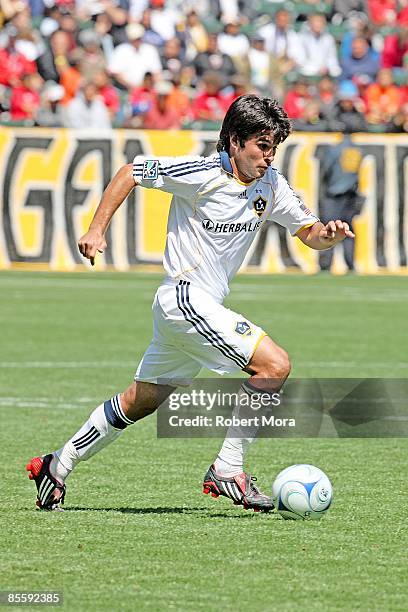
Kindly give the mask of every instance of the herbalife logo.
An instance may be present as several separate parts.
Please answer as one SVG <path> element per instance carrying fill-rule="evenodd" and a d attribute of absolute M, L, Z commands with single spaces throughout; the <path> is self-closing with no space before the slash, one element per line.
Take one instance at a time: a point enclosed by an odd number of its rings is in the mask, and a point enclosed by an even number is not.
<path fill-rule="evenodd" d="M 262 224 L 262 221 L 252 221 L 244 223 L 216 223 L 211 220 L 207 218 L 202 221 L 202 226 L 206 231 L 216 233 L 229 233 L 250 232 L 257 231 Z"/>
<path fill-rule="evenodd" d="M 204 219 L 202 223 L 203 228 L 210 231 L 214 228 L 214 222 L 209 219 Z"/>

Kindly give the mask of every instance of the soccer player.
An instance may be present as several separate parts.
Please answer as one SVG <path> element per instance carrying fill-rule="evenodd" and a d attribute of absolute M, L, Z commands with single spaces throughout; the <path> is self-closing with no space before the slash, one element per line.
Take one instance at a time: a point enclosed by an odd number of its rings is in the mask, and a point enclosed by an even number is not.
<path fill-rule="evenodd" d="M 157 291 L 153 305 L 154 331 L 153 338 L 139 364 L 133 381 L 127 389 L 102 403 L 94 410 L 87 421 L 59 450 L 31 460 L 27 468 L 37 487 L 37 507 L 46 510 L 60 509 L 66 490 L 65 481 L 79 462 L 86 460 L 116 439 L 126 428 L 155 411 L 176 387 L 195 378 L 203 366 L 219 374 L 231 373 L 240 369 L 251 375 L 240 387 L 241 396 L 264 392 L 272 394 L 278 392 L 290 372 L 290 362 L 286 351 L 278 345 L 256 324 L 223 306 L 222 302 L 229 291 L 228 286 L 263 224 L 268 220 L 277 221 L 310 248 L 320 250 L 330 248 L 348 236 L 353 237 L 348 225 L 340 220 L 333 220 L 324 225 L 302 203 L 283 177 L 272 165 L 277 148 L 289 135 L 291 128 L 287 115 L 275 100 L 245 94 L 234 101 L 227 112 L 222 125 L 216 152 L 208 157 L 138 157 L 120 169 L 106 188 L 88 231 L 78 242 L 79 250 L 93 265 L 96 254 L 106 248 L 105 234 L 112 216 L 136 185 L 158 189 L 173 194 L 169 215 L 164 262 L 166 277 Z M 255 478 L 244 472 L 243 464 L 245 452 L 253 437 L 230 429 L 215 460 L 204 477 L 203 491 L 216 497 L 222 495 L 247 508 L 265 511 L 273 509 L 272 501 L 254 485 Z"/>

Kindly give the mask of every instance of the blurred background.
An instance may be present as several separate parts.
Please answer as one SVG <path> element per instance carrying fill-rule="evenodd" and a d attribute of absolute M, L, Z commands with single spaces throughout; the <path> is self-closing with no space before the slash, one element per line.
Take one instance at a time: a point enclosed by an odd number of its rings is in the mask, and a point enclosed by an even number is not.
<path fill-rule="evenodd" d="M 245 265 L 261 271 L 278 272 L 290 268 L 312 272 L 322 271 L 374 273 L 380 271 L 405 272 L 407 259 L 406 172 L 408 117 L 408 0 L 318 0 L 278 2 L 263 0 L 0 0 L 0 150 L 7 161 L 0 178 L 3 193 L 2 226 L 0 233 L 0 269 L 28 264 L 62 271 L 84 265 L 76 251 L 76 239 L 87 227 L 103 190 L 115 170 L 138 154 L 154 155 L 211 154 L 222 119 L 233 99 L 250 91 L 278 99 L 293 122 L 294 133 L 280 149 L 275 162 L 310 208 L 323 218 L 342 215 L 354 225 L 358 239 L 325 259 L 307 251 L 277 226 L 265 226 Z M 137 193 L 131 196 L 110 229 L 122 238 L 100 258 L 99 267 L 126 269 L 134 265 L 159 263 L 164 245 L 168 199 L 164 194 Z"/>

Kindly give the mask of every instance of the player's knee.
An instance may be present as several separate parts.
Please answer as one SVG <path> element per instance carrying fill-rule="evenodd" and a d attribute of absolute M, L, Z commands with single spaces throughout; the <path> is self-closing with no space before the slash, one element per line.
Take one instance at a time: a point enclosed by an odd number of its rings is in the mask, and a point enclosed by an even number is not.
<path fill-rule="evenodd" d="M 284 349 L 280 348 L 275 351 L 265 362 L 261 371 L 257 374 L 265 378 L 284 380 L 289 376 L 291 369 L 291 365 L 288 353 Z"/>

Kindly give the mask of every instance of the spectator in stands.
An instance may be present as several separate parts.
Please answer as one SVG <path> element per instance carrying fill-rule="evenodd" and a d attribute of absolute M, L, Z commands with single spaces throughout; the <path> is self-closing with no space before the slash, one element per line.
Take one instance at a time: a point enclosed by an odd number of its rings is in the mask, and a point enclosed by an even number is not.
<path fill-rule="evenodd" d="M 265 41 L 265 50 L 278 60 L 281 65 L 279 72 L 285 74 L 300 65 L 303 60 L 303 52 L 298 34 L 293 30 L 291 13 L 285 9 L 279 9 L 274 16 L 274 22 L 269 23 L 259 29 L 259 35 L 263 37 Z"/>
<path fill-rule="evenodd" d="M 362 101 L 359 97 L 359 92 L 357 86 L 351 81 L 345 81 L 340 86 L 338 94 L 338 101 L 333 110 L 333 113 L 329 122 L 329 127 L 331 131 L 338 131 L 343 132 L 347 129 L 350 132 L 363 132 L 367 130 L 367 126 L 364 116 L 364 105 Z"/>
<path fill-rule="evenodd" d="M 316 100 L 310 100 L 305 106 L 303 110 L 302 117 L 293 121 L 293 129 L 297 131 L 311 131 L 316 132 L 318 131 L 323 132 L 328 130 L 328 123 L 322 114 L 319 102 Z"/>
<path fill-rule="evenodd" d="M 43 80 L 39 74 L 35 72 L 22 75 L 21 80 L 21 85 L 13 88 L 12 91 L 10 101 L 10 113 L 12 121 L 30 121 L 34 125 L 34 120 L 41 103 L 40 92 L 43 82 Z"/>
<path fill-rule="evenodd" d="M 386 36 L 384 42 L 381 58 L 381 66 L 384 68 L 403 68 L 404 64 L 404 57 L 408 58 L 408 28 L 399 28 L 397 32 Z"/>
<path fill-rule="evenodd" d="M 160 55 L 161 65 L 163 71 L 167 71 L 168 78 L 172 78 L 173 75 L 180 73 L 182 67 L 184 62 L 184 53 L 182 50 L 180 40 L 177 38 L 172 38 L 167 40 L 164 44 L 163 48 Z"/>
<path fill-rule="evenodd" d="M 38 71 L 45 81 L 52 80 L 50 81 L 60 82 L 61 76 L 69 67 L 70 40 L 68 34 L 60 30 L 56 30 L 51 36 L 49 46 L 41 56 L 37 60 Z"/>
<path fill-rule="evenodd" d="M 223 82 L 221 76 L 218 72 L 212 72 L 210 71 L 204 74 L 202 81 L 203 91 L 192 101 L 192 113 L 195 120 L 217 122 L 221 121 L 228 108 L 228 98 L 221 92 Z"/>
<path fill-rule="evenodd" d="M 397 14 L 396 25 L 400 27 L 401 28 L 408 28 L 408 5 L 407 0 L 400 0 L 399 4 L 400 8 L 400 9 Z"/>
<path fill-rule="evenodd" d="M 193 10 L 187 13 L 185 25 L 186 37 L 186 55 L 189 60 L 193 60 L 196 55 L 206 51 L 208 44 L 208 34 L 196 11 Z"/>
<path fill-rule="evenodd" d="M 108 68 L 118 86 L 123 89 L 139 86 L 142 83 L 145 72 L 149 71 L 156 75 L 160 75 L 161 71 L 161 64 L 159 55 L 157 49 L 151 45 L 141 41 L 144 35 L 144 28 L 139 24 L 134 23 L 126 25 L 126 33 L 130 42 L 118 45 L 114 50 L 109 61 Z"/>
<path fill-rule="evenodd" d="M 366 0 L 333 0 L 333 14 L 337 16 L 338 14 L 341 18 L 343 22 L 348 19 L 351 13 L 356 13 L 365 14 L 367 11 L 367 4 Z M 339 21 L 336 17 L 337 23 Z"/>
<path fill-rule="evenodd" d="M 397 13 L 397 4 L 396 0 L 367 0 L 368 10 L 368 15 L 370 20 L 374 25 L 379 26 L 394 25 L 396 21 Z"/>
<path fill-rule="evenodd" d="M 152 45 L 158 49 L 162 47 L 164 43 L 163 37 L 157 32 L 153 29 L 151 21 L 151 8 L 146 8 L 142 13 L 140 22 L 145 30 L 143 38 L 143 42 Z"/>
<path fill-rule="evenodd" d="M 364 100 L 366 105 L 366 119 L 369 124 L 376 125 L 388 125 L 401 108 L 403 103 L 402 92 L 394 83 L 392 72 L 389 68 L 384 68 L 379 70 L 376 81 L 368 86 L 365 92 Z"/>
<path fill-rule="evenodd" d="M 261 95 L 266 95 L 271 94 L 271 84 L 272 56 L 266 51 L 265 40 L 259 33 L 250 38 L 251 46 L 248 53 L 248 64 L 247 75 L 249 80 Z"/>
<path fill-rule="evenodd" d="M 172 85 L 167 82 L 162 82 L 157 85 L 156 90 L 157 95 L 153 102 L 151 107 L 144 116 L 142 124 L 142 127 L 146 129 L 160 129 L 164 130 L 169 129 L 177 129 L 181 127 L 181 114 L 177 109 L 173 107 L 169 100 L 169 95 L 172 90 Z"/>
<path fill-rule="evenodd" d="M 233 62 L 230 56 L 220 51 L 218 47 L 218 35 L 215 33 L 211 33 L 208 38 L 208 46 L 205 52 L 197 54 L 193 61 L 194 68 L 198 77 L 202 77 L 205 72 L 211 71 L 218 72 L 222 79 L 222 86 L 227 85 L 230 81 L 231 77 L 237 72 Z"/>
<path fill-rule="evenodd" d="M 80 32 L 78 39 L 80 46 L 77 51 L 77 55 L 79 60 L 79 66 L 81 74 L 86 81 L 92 80 L 92 79 L 96 73 L 106 69 L 106 60 L 100 45 L 101 41 L 99 36 L 93 29 L 87 29 Z"/>
<path fill-rule="evenodd" d="M 68 57 L 68 66 L 61 72 L 59 83 L 63 86 L 65 93 L 61 101 L 62 106 L 68 104 L 76 95 L 83 82 L 83 78 L 80 71 L 80 60 L 78 52 L 78 49 L 76 49 L 70 53 Z"/>
<path fill-rule="evenodd" d="M 231 77 L 231 82 L 232 92 L 228 94 L 225 94 L 226 98 L 227 108 L 234 102 L 234 100 L 243 95 L 247 94 L 249 91 L 249 85 L 247 80 L 245 76 L 238 74 Z"/>
<path fill-rule="evenodd" d="M 334 80 L 327 76 L 320 79 L 317 85 L 317 95 L 320 105 L 321 112 L 324 118 L 328 119 L 332 116 L 335 105 L 337 101 L 336 92 L 336 85 Z"/>
<path fill-rule="evenodd" d="M 352 55 L 352 41 L 357 37 L 365 38 L 369 46 L 369 52 L 374 57 L 378 56 L 378 51 L 374 50 L 372 41 L 375 37 L 375 28 L 372 23 L 369 22 L 367 15 L 360 13 L 352 14 L 347 21 L 348 30 L 343 35 L 341 39 L 340 51 L 340 58 L 342 62 L 345 59 L 350 59 Z"/>
<path fill-rule="evenodd" d="M 408 133 L 408 94 L 406 97 L 407 102 L 404 103 L 400 110 L 394 118 L 393 121 L 393 131 L 398 132 Z"/>
<path fill-rule="evenodd" d="M 91 15 L 92 20 L 102 29 L 102 22 L 105 33 L 110 35 L 114 46 L 127 42 L 127 36 L 125 30 L 128 20 L 128 15 L 125 3 L 120 0 L 103 0 L 95 2 L 89 2 L 89 0 L 75 0 L 77 7 L 77 15 L 80 21 L 88 22 Z M 98 34 L 100 33 L 97 27 Z"/>
<path fill-rule="evenodd" d="M 173 8 L 169 6 L 166 6 L 166 0 L 150 0 L 151 14 L 151 21 L 152 29 L 160 35 L 165 41 L 176 37 L 176 27 L 179 22 L 181 22 L 182 18 L 181 14 Z"/>
<path fill-rule="evenodd" d="M 369 45 L 366 39 L 362 37 L 355 37 L 352 42 L 352 53 L 350 58 L 347 58 L 342 61 L 342 67 L 341 80 L 354 80 L 366 85 L 374 80 L 379 68 L 379 59 L 371 54 Z"/>
<path fill-rule="evenodd" d="M 0 73 L 0 84 L 9 87 L 16 87 L 21 86 L 21 80 L 24 74 L 37 72 L 35 61 L 30 61 L 21 53 L 17 50 L 15 45 L 17 34 L 17 29 L 13 26 L 9 26 L 4 29 L 6 37 L 6 45 L 4 48 L 0 48 L 0 64 L 1 68 Z"/>
<path fill-rule="evenodd" d="M 168 103 L 171 107 L 176 109 L 180 116 L 182 120 L 187 120 L 191 119 L 191 113 L 190 109 L 191 105 L 190 99 L 189 90 L 182 85 L 182 71 L 178 74 L 173 74 L 172 81 L 173 87 L 170 92 L 168 96 Z"/>
<path fill-rule="evenodd" d="M 156 97 L 155 81 L 154 76 L 151 72 L 145 72 L 141 86 L 132 88 L 130 95 L 130 115 L 131 115 L 126 123 L 127 127 L 140 127 L 142 124 L 143 117 L 151 108 Z"/>
<path fill-rule="evenodd" d="M 80 24 L 79 20 L 75 15 L 75 13 L 72 14 L 65 10 L 64 11 L 62 6 L 58 14 L 58 29 L 65 32 L 68 36 L 70 41 L 70 51 L 73 51 L 76 47 L 78 33 Z"/>
<path fill-rule="evenodd" d="M 300 40 L 302 52 L 302 57 L 300 61 L 300 71 L 303 75 L 312 76 L 322 76 L 327 74 L 333 77 L 338 77 L 342 71 L 338 61 L 335 39 L 327 30 L 326 18 L 324 14 L 315 13 L 308 17 L 307 25 L 305 25 L 300 34 Z"/>
<path fill-rule="evenodd" d="M 292 87 L 287 93 L 284 101 L 283 108 L 291 119 L 301 119 L 304 115 L 305 106 L 312 100 L 312 97 L 308 85 L 308 81 L 303 77 L 298 77 Z"/>
<path fill-rule="evenodd" d="M 242 63 L 249 50 L 249 41 L 247 36 L 241 33 L 241 25 L 239 20 L 229 20 L 224 27 L 224 31 L 219 34 L 218 39 L 218 46 L 220 51 L 230 56 L 233 60 L 238 70 L 242 67 Z"/>
<path fill-rule="evenodd" d="M 44 45 L 38 32 L 32 26 L 30 13 L 28 8 L 26 7 L 17 12 L 15 16 L 10 20 L 9 25 L 14 27 L 16 31 L 15 47 L 17 51 L 24 55 L 29 61 L 35 61 L 43 51 Z"/>
<path fill-rule="evenodd" d="M 74 99 L 70 101 L 68 105 L 63 108 L 63 123 L 64 127 L 79 129 L 97 129 L 101 130 L 111 128 L 111 122 L 108 110 L 105 105 L 102 98 L 98 95 L 96 87 L 93 83 L 88 82 L 83 86 Z"/>
<path fill-rule="evenodd" d="M 113 86 L 108 74 L 105 70 L 99 70 L 93 74 L 92 81 L 96 88 L 98 94 L 102 99 L 108 111 L 112 122 L 115 118 L 120 108 L 120 99 L 117 90 Z"/>
<path fill-rule="evenodd" d="M 63 125 L 62 108 L 60 103 L 64 95 L 64 89 L 61 85 L 51 81 L 48 81 L 43 88 L 41 98 L 41 104 L 35 116 L 36 125 L 43 127 L 62 127 Z"/>

